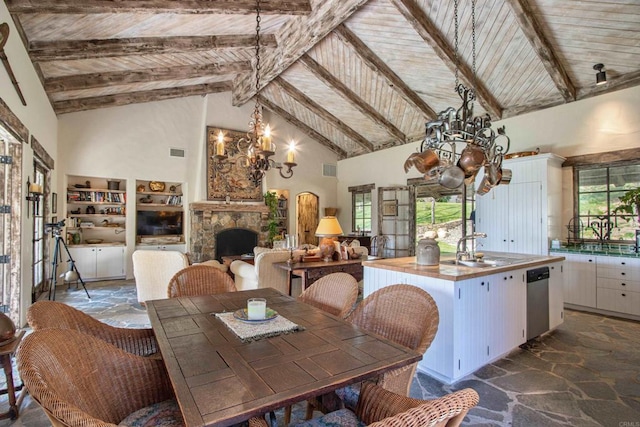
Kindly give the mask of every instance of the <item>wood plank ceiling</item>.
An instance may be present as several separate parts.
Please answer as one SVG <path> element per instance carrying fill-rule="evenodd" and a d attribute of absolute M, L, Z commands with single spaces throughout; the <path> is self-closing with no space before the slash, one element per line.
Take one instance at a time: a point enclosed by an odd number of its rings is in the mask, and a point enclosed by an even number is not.
<path fill-rule="evenodd" d="M 261 0 L 262 65 L 260 99 L 264 107 L 278 114 L 344 159 L 423 138 L 425 122 L 449 106 L 459 107 L 461 102 L 453 89 L 455 80 L 454 1 L 436 0 Z M 146 0 L 5 0 L 20 34 L 57 114 L 231 90 L 234 105 L 244 104 L 256 96 L 254 68 L 255 0 Z M 476 0 L 476 70 L 474 79 L 472 47 L 471 0 L 459 0 L 459 80 L 476 88 L 475 114 L 489 113 L 494 121 L 640 84 L 640 2 L 633 0 Z M 596 87 L 593 64 L 604 63 L 609 83 Z"/>

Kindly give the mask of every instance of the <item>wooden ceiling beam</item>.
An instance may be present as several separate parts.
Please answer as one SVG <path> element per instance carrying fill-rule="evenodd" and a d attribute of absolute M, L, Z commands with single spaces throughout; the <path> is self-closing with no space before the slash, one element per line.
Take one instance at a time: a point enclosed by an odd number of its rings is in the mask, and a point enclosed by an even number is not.
<path fill-rule="evenodd" d="M 234 106 L 242 105 L 248 101 L 260 90 L 289 67 L 318 42 L 328 35 L 335 28 L 365 4 L 369 0 L 322 0 L 318 5 L 308 16 L 298 16 L 290 18 L 276 33 L 277 40 L 286 40 L 286 43 L 279 43 L 275 50 L 262 55 L 261 66 L 262 70 L 261 79 L 261 85 L 256 91 L 254 76 L 250 73 L 240 74 L 234 82 L 232 102 Z"/>
<path fill-rule="evenodd" d="M 455 74 L 456 67 L 455 52 L 431 20 L 414 0 L 389 0 L 393 4 L 423 39 L 434 51 L 451 71 Z M 476 96 L 478 101 L 494 120 L 502 118 L 502 108 L 495 98 L 481 81 L 477 80 L 475 86 L 473 83 L 475 79 L 471 68 L 461 60 L 458 65 L 459 77 L 463 84 L 469 88 L 475 87 Z"/>
<path fill-rule="evenodd" d="M 111 13 L 167 13 L 190 14 L 255 14 L 256 4 L 254 0 L 190 0 L 186 1 L 162 0 L 139 1 L 135 0 L 65 0 L 6 0 L 7 7 L 11 13 L 45 13 L 84 14 Z M 308 15 L 312 10 L 310 0 L 262 0 L 260 6 L 262 14 L 291 15 Z"/>
<path fill-rule="evenodd" d="M 369 104 L 339 80 L 307 54 L 300 57 L 300 62 L 306 66 L 314 75 L 345 98 L 359 111 L 381 127 L 397 140 L 395 145 L 401 145 L 407 142 L 406 135 Z"/>
<path fill-rule="evenodd" d="M 283 91 L 296 101 L 309 110 L 338 129 L 341 132 L 361 146 L 366 152 L 373 152 L 375 147 L 365 138 L 346 124 L 296 88 L 290 83 L 285 80 L 281 77 L 276 77 L 273 82 L 279 86 Z"/>
<path fill-rule="evenodd" d="M 555 54 L 553 48 L 546 37 L 542 28 L 536 19 L 529 5 L 523 0 L 506 0 L 506 3 L 510 6 L 521 29 L 530 42 L 539 58 L 565 100 L 568 102 L 576 100 L 576 89 L 564 68 Z"/>
<path fill-rule="evenodd" d="M 82 74 L 45 79 L 45 90 L 49 93 L 55 93 L 76 90 L 89 89 L 136 83 L 143 83 L 167 80 L 179 80 L 211 76 L 233 74 L 250 70 L 251 66 L 250 61 L 224 64 L 215 64 L 182 66 L 122 71 Z"/>
<path fill-rule="evenodd" d="M 381 74 L 404 99 L 409 103 L 413 105 L 423 113 L 426 119 L 436 119 L 436 112 L 414 91 L 378 56 L 354 33 L 342 24 L 333 31 L 353 48 L 362 60 L 373 70 Z"/>
<path fill-rule="evenodd" d="M 202 51 L 230 48 L 255 48 L 255 35 L 220 35 L 218 36 L 186 36 L 107 39 L 81 40 L 33 41 L 28 44 L 29 55 L 35 62 L 46 61 L 72 60 L 150 54 L 163 54 Z M 268 48 L 277 48 L 276 36 L 271 34 L 261 35 L 261 46 Z"/>
<path fill-rule="evenodd" d="M 347 157 L 347 152 L 333 143 L 325 137 L 304 123 L 270 100 L 259 94 L 258 99 L 261 104 L 281 117 L 286 121 L 313 139 L 338 155 L 339 159 L 343 159 Z"/>
<path fill-rule="evenodd" d="M 145 91 L 101 96 L 90 98 L 86 98 L 58 101 L 53 104 L 56 114 L 61 114 L 103 108 L 156 101 L 177 98 L 229 91 L 231 88 L 231 81 L 224 82 L 160 89 Z"/>

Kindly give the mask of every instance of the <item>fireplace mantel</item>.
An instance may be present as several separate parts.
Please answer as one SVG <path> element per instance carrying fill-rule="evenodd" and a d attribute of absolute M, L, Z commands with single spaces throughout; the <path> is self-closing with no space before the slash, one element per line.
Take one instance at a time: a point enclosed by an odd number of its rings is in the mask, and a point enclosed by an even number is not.
<path fill-rule="evenodd" d="M 217 212 L 258 212 L 262 214 L 269 214 L 269 208 L 264 204 L 233 203 L 228 204 L 224 203 L 198 202 L 194 202 L 189 205 L 190 211 Z"/>

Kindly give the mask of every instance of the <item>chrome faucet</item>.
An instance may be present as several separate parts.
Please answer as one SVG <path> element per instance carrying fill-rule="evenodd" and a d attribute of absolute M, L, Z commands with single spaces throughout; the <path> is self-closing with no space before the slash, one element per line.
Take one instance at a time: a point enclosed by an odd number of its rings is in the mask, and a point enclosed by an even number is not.
<path fill-rule="evenodd" d="M 486 238 L 488 234 L 481 232 L 475 232 L 464 236 L 459 239 L 457 243 L 456 250 L 456 264 L 461 260 L 463 256 L 468 259 L 470 255 L 467 250 L 461 250 L 461 244 L 467 240 L 474 240 L 477 238 Z"/>

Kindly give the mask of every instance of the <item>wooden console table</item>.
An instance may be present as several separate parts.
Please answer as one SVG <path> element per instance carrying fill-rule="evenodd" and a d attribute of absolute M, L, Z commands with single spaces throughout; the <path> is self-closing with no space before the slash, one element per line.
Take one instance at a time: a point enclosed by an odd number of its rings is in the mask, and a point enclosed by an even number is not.
<path fill-rule="evenodd" d="M 314 282 L 324 276 L 331 273 L 342 272 L 350 274 L 359 281 L 363 279 L 363 272 L 362 259 L 354 259 L 350 260 L 330 261 L 321 261 L 290 263 L 286 262 L 273 263 L 275 267 L 286 270 L 288 273 L 287 283 L 289 295 L 291 295 L 292 287 L 292 282 L 293 276 L 301 277 L 302 281 L 302 289 L 303 291 Z"/>

